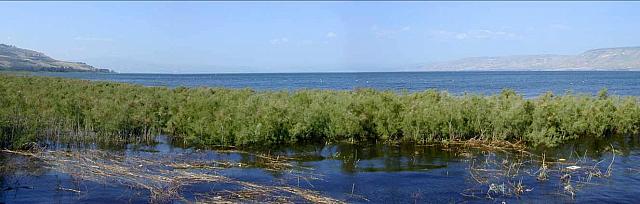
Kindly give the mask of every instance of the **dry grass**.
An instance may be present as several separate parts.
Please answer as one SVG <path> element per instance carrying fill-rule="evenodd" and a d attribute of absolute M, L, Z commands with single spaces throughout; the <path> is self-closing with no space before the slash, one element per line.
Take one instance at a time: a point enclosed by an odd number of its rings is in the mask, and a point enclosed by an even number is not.
<path fill-rule="evenodd" d="M 527 187 L 538 185 L 532 182 L 551 182 L 550 184 L 558 186 L 560 194 L 570 196 L 573 200 L 576 196 L 576 194 L 583 186 L 595 184 L 601 180 L 594 180 L 594 178 L 606 178 L 611 176 L 615 159 L 615 150 L 611 146 L 612 158 L 607 166 L 600 165 L 605 161 L 592 162 L 586 159 L 586 155 L 582 157 L 579 156 L 574 159 L 554 158 L 549 158 L 544 154 L 540 155 L 536 155 L 524 150 L 518 149 L 511 145 L 504 147 L 493 147 L 489 148 L 484 144 L 478 145 L 466 145 L 477 148 L 485 154 L 477 158 L 469 156 L 469 176 L 471 181 L 476 184 L 474 187 L 466 190 L 461 194 L 467 197 L 494 199 L 497 197 L 518 197 L 535 189 Z M 530 182 L 527 184 L 522 180 Z M 496 149 L 501 150 L 496 153 Z M 603 171 L 600 169 L 607 168 Z M 498 153 L 502 155 L 497 156 Z"/>
<path fill-rule="evenodd" d="M 48 168 L 71 175 L 76 178 L 108 185 L 117 184 L 148 191 L 150 196 L 149 202 L 156 203 L 167 203 L 175 201 L 187 201 L 183 196 L 183 187 L 195 184 L 228 184 L 240 187 L 240 190 L 232 191 L 226 190 L 201 194 L 196 198 L 198 203 L 233 203 L 237 202 L 284 203 L 302 202 L 323 203 L 343 203 L 338 200 L 324 196 L 315 191 L 284 185 L 280 186 L 264 185 L 238 180 L 221 175 L 218 171 L 227 168 L 248 166 L 244 164 L 224 161 L 202 161 L 185 159 L 188 155 L 184 157 L 162 158 L 149 158 L 137 156 L 124 156 L 99 150 L 65 151 L 45 151 L 37 153 L 3 150 L 6 152 L 40 159 L 46 163 Z M 288 160 L 280 157 L 273 158 L 267 155 L 259 155 L 261 159 L 268 161 L 265 165 L 272 169 L 284 170 L 293 166 L 286 164 Z M 62 189 L 80 193 L 81 189 Z M 299 173 L 294 176 L 301 177 L 306 175 Z M 293 169 L 289 169 L 290 173 L 295 173 Z M 307 179 L 316 179 L 314 177 L 304 178 Z"/>

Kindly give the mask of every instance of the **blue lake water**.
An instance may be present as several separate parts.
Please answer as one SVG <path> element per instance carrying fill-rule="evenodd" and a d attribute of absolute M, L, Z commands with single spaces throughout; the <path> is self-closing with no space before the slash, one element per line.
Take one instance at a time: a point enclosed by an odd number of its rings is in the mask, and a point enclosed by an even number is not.
<path fill-rule="evenodd" d="M 140 84 L 150 86 L 162 86 L 175 87 L 179 86 L 192 87 L 201 87 L 252 88 L 258 90 L 332 89 L 347 90 L 364 87 L 373 88 L 381 90 L 410 91 L 422 91 L 428 89 L 444 90 L 455 94 L 470 93 L 478 93 L 487 94 L 496 93 L 505 88 L 510 88 L 528 97 L 533 97 L 549 91 L 559 94 L 569 91 L 594 94 L 602 88 L 607 88 L 611 94 L 622 95 L 640 95 L 640 72 L 618 71 L 607 72 L 599 71 L 593 71 L 579 72 L 575 71 L 557 72 L 527 71 L 514 71 L 510 72 L 408 72 L 344 73 L 282 73 L 230 74 L 106 74 L 84 73 L 34 73 L 38 75 L 44 75 L 86 79 L 93 80 L 102 80 Z"/>

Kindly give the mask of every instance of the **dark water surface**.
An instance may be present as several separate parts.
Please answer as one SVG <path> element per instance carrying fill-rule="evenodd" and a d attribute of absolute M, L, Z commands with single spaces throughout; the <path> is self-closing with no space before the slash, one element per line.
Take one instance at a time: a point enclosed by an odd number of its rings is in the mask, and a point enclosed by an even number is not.
<path fill-rule="evenodd" d="M 228 161 L 244 163 L 245 167 L 234 167 L 210 172 L 235 179 L 267 185 L 293 186 L 316 191 L 323 195 L 351 203 L 484 203 L 489 202 L 568 203 L 635 203 L 640 196 L 640 142 L 626 138 L 604 141 L 582 141 L 578 144 L 568 144 L 560 148 L 529 150 L 537 155 L 545 154 L 545 162 L 552 162 L 564 157 L 568 161 L 580 161 L 579 165 L 584 169 L 593 166 L 605 172 L 610 163 L 612 167 L 611 176 L 595 176 L 590 180 L 586 171 L 568 171 L 566 167 L 572 165 L 548 163 L 549 180 L 539 181 L 536 176 L 540 167 L 541 158 L 498 151 L 487 151 L 475 148 L 459 148 L 455 146 L 375 145 L 360 145 L 346 144 L 274 148 L 267 150 L 251 150 L 291 157 L 294 166 L 309 175 L 317 175 L 318 180 L 298 180 L 291 170 L 273 171 L 264 169 L 258 164 L 255 156 L 240 152 L 224 152 L 176 147 L 166 142 L 164 137 L 160 137 L 160 144 L 148 146 L 129 145 L 123 150 L 109 150 L 111 154 L 129 158 L 146 158 L 150 159 L 183 157 L 203 161 Z M 149 191 L 133 189 L 126 185 L 117 183 L 98 183 L 80 179 L 71 175 L 49 169 L 45 163 L 36 159 L 1 152 L 0 159 L 4 165 L 1 180 L 0 202 L 15 203 L 149 203 Z M 204 183 L 185 186 L 181 194 L 190 202 L 196 200 L 199 194 L 226 190 L 230 187 L 222 183 Z M 487 194 L 492 184 L 496 186 L 510 186 L 509 182 L 521 182 L 527 190 L 518 196 L 492 192 Z M 524 165 L 510 170 L 519 172 L 508 179 L 490 176 L 499 169 L 506 169 L 517 156 Z M 574 199 L 564 188 L 559 175 L 571 172 L 571 183 L 576 190 Z M 60 190 L 60 187 L 80 190 L 80 193 Z M 484 177 L 488 178 L 487 183 L 478 183 Z M 611 143 L 615 146 L 614 152 L 609 148 Z M 174 204 L 188 201 L 174 200 Z"/>
<path fill-rule="evenodd" d="M 508 72 L 399 72 L 377 73 L 290 73 L 256 74 L 107 74 L 85 73 L 34 73 L 40 75 L 58 76 L 94 80 L 102 80 L 131 83 L 153 86 L 164 86 L 175 87 L 179 86 L 192 87 L 206 86 L 210 87 L 249 88 L 260 90 L 291 90 L 308 88 L 348 90 L 361 87 L 368 87 L 383 90 L 395 90 L 422 91 L 426 89 L 433 89 L 444 90 L 458 94 L 467 92 L 488 94 L 496 93 L 505 88 L 510 88 L 528 97 L 532 97 L 548 91 L 556 93 L 564 93 L 568 90 L 594 94 L 602 88 L 607 88 L 612 94 L 623 95 L 640 95 L 640 72 L 618 71 L 564 71 L 553 72 L 531 71 L 512 71 Z"/>

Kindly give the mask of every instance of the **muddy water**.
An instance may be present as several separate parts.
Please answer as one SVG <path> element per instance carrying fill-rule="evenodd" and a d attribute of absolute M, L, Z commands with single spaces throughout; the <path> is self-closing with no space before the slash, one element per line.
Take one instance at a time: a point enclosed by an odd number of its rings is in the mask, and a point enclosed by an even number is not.
<path fill-rule="evenodd" d="M 159 144 L 147 146 L 130 145 L 120 150 L 104 150 L 110 155 L 127 159 L 142 158 L 150 161 L 195 162 L 220 161 L 224 163 L 214 170 L 201 169 L 196 171 L 223 176 L 235 180 L 269 186 L 286 186 L 311 190 L 327 197 L 350 203 L 436 203 L 467 202 L 474 203 L 497 202 L 543 202 L 548 203 L 585 202 L 608 202 L 635 203 L 640 197 L 640 151 L 638 141 L 627 138 L 621 138 L 604 141 L 584 141 L 551 149 L 531 149 L 526 153 L 508 150 L 437 145 L 431 146 L 399 145 L 355 145 L 351 144 L 321 145 L 236 151 L 202 150 L 174 146 L 168 143 L 164 137 L 159 137 Z M 0 202 L 9 203 L 146 203 L 152 201 L 150 191 L 114 181 L 93 181 L 51 167 L 51 163 L 34 157 L 1 152 Z M 241 190 L 242 186 L 219 182 L 199 182 L 183 186 L 179 191 L 182 198 L 168 200 L 173 203 L 196 202 L 204 195 L 214 198 L 229 195 L 218 193 Z M 289 159 L 287 168 L 278 168 L 262 163 L 258 155 L 270 155 Z M 64 147 L 68 151 L 83 151 L 76 148 Z M 304 199 L 293 199 L 294 202 L 310 202 Z M 541 168 L 545 173 L 546 178 L 540 179 Z M 570 170 L 571 166 L 577 166 L 577 170 Z"/>

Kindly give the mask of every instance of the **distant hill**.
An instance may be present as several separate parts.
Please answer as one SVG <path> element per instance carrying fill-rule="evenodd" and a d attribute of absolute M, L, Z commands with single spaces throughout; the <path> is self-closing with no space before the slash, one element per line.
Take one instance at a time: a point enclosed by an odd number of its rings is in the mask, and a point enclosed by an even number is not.
<path fill-rule="evenodd" d="M 10 45 L 0 44 L 0 70 L 27 71 L 43 71 L 66 72 L 111 72 L 107 69 L 101 69 L 79 62 L 71 62 L 55 60 L 42 53 L 26 49 L 22 49 Z"/>
<path fill-rule="evenodd" d="M 579 70 L 629 70 L 640 71 L 640 47 L 621 47 L 617 48 L 608 48 L 589 50 L 578 55 L 528 55 L 466 58 L 452 61 L 427 64 L 423 69 L 434 71 L 443 71 L 470 70 L 468 71 L 493 70 L 497 71 L 504 70 Z"/>

